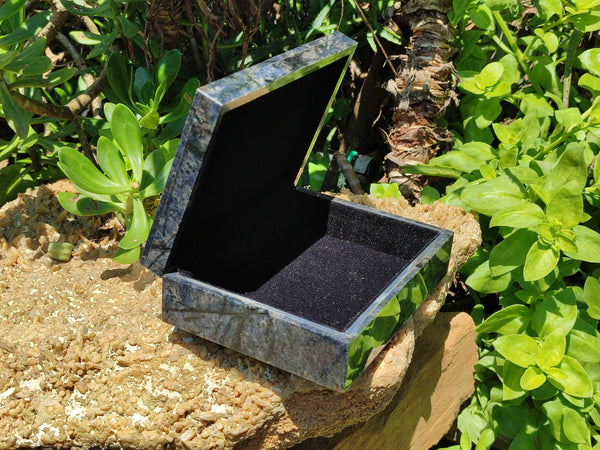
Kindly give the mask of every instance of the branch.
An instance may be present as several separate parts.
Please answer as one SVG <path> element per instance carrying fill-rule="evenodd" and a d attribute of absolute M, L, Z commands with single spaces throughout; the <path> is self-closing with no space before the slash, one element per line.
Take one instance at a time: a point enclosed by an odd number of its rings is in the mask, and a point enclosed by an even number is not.
<path fill-rule="evenodd" d="M 48 44 L 53 41 L 59 31 L 65 23 L 70 13 L 65 9 L 60 0 L 49 0 L 50 5 L 50 9 L 52 13 L 52 17 L 50 21 L 39 33 L 38 37 L 46 37 Z"/>

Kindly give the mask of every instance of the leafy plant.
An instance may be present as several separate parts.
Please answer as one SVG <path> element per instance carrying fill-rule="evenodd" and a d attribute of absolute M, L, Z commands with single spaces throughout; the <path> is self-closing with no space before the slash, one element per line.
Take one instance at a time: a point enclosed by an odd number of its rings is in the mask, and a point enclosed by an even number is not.
<path fill-rule="evenodd" d="M 143 201 L 158 196 L 164 188 L 172 163 L 178 139 L 168 141 L 149 153 L 144 151 L 147 146 L 143 138 L 143 130 L 132 111 L 124 105 L 107 104 L 104 110 L 111 128 L 112 138 L 101 136 L 98 141 L 97 150 L 98 163 L 101 171 L 97 169 L 91 161 L 74 149 L 66 147 L 59 150 L 59 166 L 72 182 L 79 194 L 64 192 L 58 194 L 59 203 L 68 211 L 77 215 L 92 215 L 115 212 L 126 230 L 125 234 L 113 259 L 120 263 L 134 263 L 139 257 L 142 245 L 147 239 L 152 221 Z"/>
<path fill-rule="evenodd" d="M 600 48 L 587 48 L 586 34 L 600 29 L 598 1 L 535 1 L 538 14 L 525 13 L 517 0 L 456 0 L 450 17 L 458 32 L 458 43 L 462 55 L 455 61 L 463 95 L 457 118 L 447 117 L 457 139 L 453 151 L 431 160 L 429 165 L 406 167 L 405 171 L 453 179 L 440 200 L 478 213 L 485 244 L 462 270 L 476 304 L 472 314 L 479 324 L 480 360 L 476 367 L 477 390 L 468 407 L 459 415 L 458 426 L 462 433 L 459 448 L 489 448 L 500 438 L 511 440 L 510 448 L 585 449 L 600 446 L 600 334 L 598 330 L 598 281 L 600 254 L 598 179 L 600 169 L 595 161 L 600 148 Z"/>

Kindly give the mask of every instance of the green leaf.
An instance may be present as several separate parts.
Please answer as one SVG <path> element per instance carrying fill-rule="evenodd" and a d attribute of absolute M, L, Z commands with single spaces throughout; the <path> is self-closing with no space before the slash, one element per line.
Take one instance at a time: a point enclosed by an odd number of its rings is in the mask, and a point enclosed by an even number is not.
<path fill-rule="evenodd" d="M 596 10 L 592 10 L 584 13 L 575 15 L 568 20 L 573 23 L 576 28 L 587 33 L 599 30 L 600 28 L 600 12 Z"/>
<path fill-rule="evenodd" d="M 596 328 L 581 318 L 577 318 L 573 327 L 567 337 L 567 354 L 570 356 L 583 363 L 589 363 L 596 364 L 600 363 L 600 334 Z"/>
<path fill-rule="evenodd" d="M 79 44 L 84 45 L 93 46 L 102 43 L 103 36 L 101 35 L 85 31 L 80 31 L 74 30 L 69 32 L 70 37 Z"/>
<path fill-rule="evenodd" d="M 600 234 L 590 228 L 580 225 L 578 225 L 572 228 L 576 235 L 575 243 L 577 247 L 577 252 L 564 252 L 569 258 L 596 263 L 600 263 Z"/>
<path fill-rule="evenodd" d="M 571 442 L 590 445 L 591 437 L 589 428 L 585 419 L 582 415 L 570 408 L 563 408 L 563 430 L 565 435 Z"/>
<path fill-rule="evenodd" d="M 547 99 L 539 95 L 533 94 L 525 94 L 521 100 L 520 107 L 521 111 L 526 115 L 532 115 L 539 118 L 549 117 L 554 115 L 554 108 L 548 103 Z"/>
<path fill-rule="evenodd" d="M 577 317 L 577 312 L 576 299 L 572 289 L 562 289 L 560 291 L 550 294 L 536 309 L 533 315 L 533 328 L 541 338 L 545 338 L 555 332 L 566 336 L 572 329 Z"/>
<path fill-rule="evenodd" d="M 181 63 L 181 53 L 175 49 L 166 52 L 161 59 L 158 64 L 156 72 L 156 85 L 158 86 L 155 95 L 155 105 L 158 105 L 162 100 L 168 88 L 175 79 L 179 71 Z"/>
<path fill-rule="evenodd" d="M 477 102 L 474 113 L 475 123 L 478 128 L 483 129 L 489 127 L 498 117 L 502 112 L 502 108 L 500 104 L 500 100 L 497 98 L 491 98 L 487 99 L 483 98 Z"/>
<path fill-rule="evenodd" d="M 133 197 L 133 211 L 131 220 L 127 227 L 127 230 L 123 238 L 119 243 L 119 247 L 125 249 L 132 249 L 144 243 L 148 236 L 150 229 L 150 220 L 144 208 L 142 200 L 137 197 Z"/>
<path fill-rule="evenodd" d="M 50 19 L 51 15 L 50 11 L 45 11 L 36 14 L 29 18 L 12 32 L 7 35 L 0 38 L 0 47 L 5 47 L 30 39 L 34 37 L 46 26 Z"/>
<path fill-rule="evenodd" d="M 546 20 L 550 19 L 553 15 L 557 15 L 560 19 L 563 15 L 563 8 L 561 0 L 539 0 L 539 4 L 541 8 L 542 17 Z"/>
<path fill-rule="evenodd" d="M 492 249 L 489 256 L 490 275 L 497 277 L 511 271 L 524 264 L 529 249 L 537 240 L 537 234 L 533 231 L 525 229 L 518 229 L 509 235 Z"/>
<path fill-rule="evenodd" d="M 582 52 L 578 57 L 579 63 L 587 70 L 596 76 L 600 76 L 600 48 L 592 48 Z M 598 20 L 600 23 L 600 16 Z"/>
<path fill-rule="evenodd" d="M 123 205 L 101 201 L 88 197 L 75 194 L 68 192 L 61 192 L 57 194 L 58 201 L 65 210 L 72 214 L 82 216 L 88 216 L 109 213 L 107 212 L 123 211 Z"/>
<path fill-rule="evenodd" d="M 29 58 L 25 61 L 21 58 L 14 58 L 11 63 L 6 66 L 6 69 L 26 76 L 41 75 L 52 69 L 52 62 L 47 56 L 38 56 Z"/>
<path fill-rule="evenodd" d="M 583 200 L 581 188 L 577 182 L 573 180 L 567 183 L 561 188 L 556 193 L 552 198 L 546 209 L 546 214 L 549 220 L 555 220 L 560 223 L 566 228 L 571 228 L 580 223 L 583 215 Z"/>
<path fill-rule="evenodd" d="M 525 228 L 534 227 L 545 220 L 546 216 L 541 208 L 536 204 L 526 200 L 522 200 L 519 204 L 512 206 L 508 209 L 493 214 L 490 222 L 490 226 L 506 226 L 516 228 Z M 578 198 L 582 199 L 581 194 Z"/>
<path fill-rule="evenodd" d="M 372 183 L 370 186 L 370 195 L 373 195 L 378 198 L 393 198 L 398 199 L 401 195 L 399 191 L 398 185 L 395 183 Z"/>
<path fill-rule="evenodd" d="M 6 0 L 0 8 L 0 23 L 20 11 L 23 7 L 25 3 L 25 0 Z"/>
<path fill-rule="evenodd" d="M 520 385 L 524 390 L 529 391 L 534 390 L 543 385 L 546 380 L 546 376 L 541 369 L 535 366 L 529 366 L 525 371 L 522 376 L 520 380 Z"/>
<path fill-rule="evenodd" d="M 468 286 L 480 293 L 497 293 L 506 290 L 513 280 L 509 272 L 497 277 L 493 277 L 490 272 L 489 261 L 485 261 L 476 268 L 469 276 L 465 282 Z"/>
<path fill-rule="evenodd" d="M 125 163 L 122 157 L 121 153 L 112 141 L 104 136 L 101 136 L 98 141 L 97 148 L 97 152 L 98 162 L 103 171 L 113 180 L 120 185 L 129 185 L 130 182 Z"/>
<path fill-rule="evenodd" d="M 138 100 L 146 105 L 148 103 L 154 93 L 154 81 L 153 77 L 149 71 L 143 67 L 138 67 L 135 72 L 134 79 L 134 90 L 136 93 Z"/>
<path fill-rule="evenodd" d="M 121 102 L 129 103 L 130 99 L 129 92 L 129 86 L 130 76 L 124 56 L 118 52 L 114 52 L 110 54 L 107 62 L 106 71 L 108 81 L 110 86 Z"/>
<path fill-rule="evenodd" d="M 137 120 L 129 108 L 122 104 L 118 104 L 113 110 L 110 122 L 113 135 L 114 138 L 129 161 L 133 172 L 133 178 L 135 182 L 140 183 L 142 178 L 142 170 L 143 148 L 141 130 Z"/>
<path fill-rule="evenodd" d="M 497 337 L 493 342 L 494 348 L 504 357 L 509 361 L 521 367 L 526 368 L 536 363 L 535 359 L 539 352 L 538 347 L 538 342 L 530 336 L 519 334 L 512 335 L 505 335 Z"/>
<path fill-rule="evenodd" d="M 600 320 L 600 280 L 592 277 L 588 277 L 585 282 L 584 289 L 584 298 L 586 303 L 588 307 L 587 311 L 589 316 L 596 320 Z"/>
<path fill-rule="evenodd" d="M 583 125 L 583 120 L 579 108 L 574 107 L 564 109 L 556 110 L 554 114 L 557 122 L 563 126 L 565 130 L 569 131 L 575 128 Z"/>
<path fill-rule="evenodd" d="M 139 120 L 139 125 L 145 128 L 150 130 L 154 130 L 158 128 L 159 122 L 160 116 L 159 118 L 159 113 L 155 111 L 151 111 Z"/>
<path fill-rule="evenodd" d="M 531 314 L 529 309 L 527 306 L 519 304 L 514 304 L 503 308 L 493 314 L 489 317 L 480 325 L 475 329 L 479 333 L 494 332 L 507 335 L 523 333 L 526 329 L 531 320 Z"/>
<path fill-rule="evenodd" d="M 532 245 L 527 254 L 523 271 L 523 276 L 525 281 L 534 281 L 543 278 L 552 271 L 559 261 L 560 253 L 556 248 L 541 243 L 538 241 Z"/>
<path fill-rule="evenodd" d="M 560 332 L 553 332 L 546 337 L 542 343 L 540 350 L 538 365 L 543 368 L 558 366 L 565 353 L 566 343 L 565 335 Z"/>
<path fill-rule="evenodd" d="M 562 426 L 563 422 L 563 415 L 564 407 L 562 403 L 559 398 L 544 403 L 541 408 L 544 413 L 549 420 L 549 425 L 550 431 L 553 437 L 558 441 L 563 440 L 563 430 Z"/>
<path fill-rule="evenodd" d="M 16 132 L 18 136 L 24 139 L 29 135 L 29 122 L 27 113 L 16 103 L 3 79 L 0 78 L 0 102 L 4 111 L 4 115 L 10 127 Z"/>
<path fill-rule="evenodd" d="M 578 85 L 583 88 L 586 89 L 592 93 L 592 95 L 597 96 L 600 91 L 600 78 L 592 75 L 588 73 L 583 73 L 578 81 Z"/>
<path fill-rule="evenodd" d="M 68 147 L 64 147 L 59 150 L 59 167 L 72 182 L 76 188 L 81 189 L 87 192 L 110 195 L 128 192 L 131 189 L 129 185 L 120 184 L 108 178 L 104 174 L 100 173 L 93 163 L 75 149 Z"/>
<path fill-rule="evenodd" d="M 77 16 L 94 16 L 112 18 L 114 21 L 114 16 L 112 12 L 110 2 L 102 2 L 101 6 L 92 8 L 85 7 L 80 4 L 70 0 L 61 0 L 62 5 L 71 13 Z"/>
<path fill-rule="evenodd" d="M 521 184 L 512 177 L 507 175 L 502 175 L 491 180 L 482 183 L 469 185 L 461 192 L 461 199 L 465 204 L 479 212 L 491 216 L 499 211 L 506 210 L 521 204 L 521 202 L 526 196 L 525 190 Z"/>
<path fill-rule="evenodd" d="M 593 388 L 591 380 L 579 362 L 570 356 L 565 355 L 562 360 L 558 368 L 566 375 L 564 376 L 555 377 L 553 373 L 548 372 L 550 383 L 570 395 L 577 397 L 581 397 L 588 398 L 593 396 Z"/>
<path fill-rule="evenodd" d="M 502 379 L 503 383 L 502 390 L 502 400 L 507 401 L 513 400 L 521 397 L 527 393 L 521 386 L 520 381 L 526 369 L 515 364 L 509 361 L 505 361 L 502 370 Z"/>
<path fill-rule="evenodd" d="M 124 249 L 119 247 L 115 253 L 112 259 L 116 262 L 123 264 L 132 264 L 136 262 L 139 258 L 141 253 L 141 248 L 142 247 L 138 246 L 130 249 Z"/>

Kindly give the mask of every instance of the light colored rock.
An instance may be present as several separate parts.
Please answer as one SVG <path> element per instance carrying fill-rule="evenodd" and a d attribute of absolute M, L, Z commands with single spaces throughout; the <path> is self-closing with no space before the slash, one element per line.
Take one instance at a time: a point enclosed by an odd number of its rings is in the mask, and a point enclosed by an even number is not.
<path fill-rule="evenodd" d="M 400 389 L 387 407 L 363 424 L 353 426 L 340 432 L 330 439 L 307 440 L 294 450 L 320 449 L 318 450 L 395 449 L 426 450 L 437 443 L 451 427 L 463 402 L 469 398 L 474 391 L 473 367 L 478 358 L 478 350 L 475 341 L 475 326 L 471 317 L 465 313 L 440 313 L 431 324 L 427 326 L 415 345 L 415 353 Z"/>
<path fill-rule="evenodd" d="M 0 449 L 46 445 L 58 448 L 115 448 L 156 449 L 165 447 L 186 449 L 286 448 L 309 437 L 331 435 L 352 424 L 363 422 L 384 408 L 394 396 L 405 375 L 413 353 L 415 339 L 438 312 L 456 270 L 479 245 L 480 231 L 474 218 L 455 207 L 414 208 L 397 203 L 382 204 L 368 197 L 352 199 L 452 229 L 455 233 L 449 275 L 347 393 L 335 393 L 211 343 L 176 330 L 160 320 L 162 282 L 139 265 L 122 266 L 108 258 L 117 247 L 118 223 L 106 217 L 76 218 L 61 209 L 53 194 L 70 187 L 65 181 L 31 190 L 0 209 Z M 54 262 L 45 253 L 48 243 L 59 240 L 74 243 L 73 259 L 64 263 Z"/>

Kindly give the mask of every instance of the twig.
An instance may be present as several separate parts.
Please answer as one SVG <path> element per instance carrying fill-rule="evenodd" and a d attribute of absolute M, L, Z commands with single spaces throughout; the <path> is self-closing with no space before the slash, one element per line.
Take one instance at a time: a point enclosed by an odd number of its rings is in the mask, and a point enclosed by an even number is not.
<path fill-rule="evenodd" d="M 84 73 L 83 76 L 84 81 L 88 87 L 87 94 L 80 98 L 79 96 L 75 99 L 73 99 L 78 101 L 72 106 L 76 108 L 77 111 L 82 111 L 91 101 L 92 105 L 92 113 L 94 117 L 98 117 L 102 107 L 101 102 L 98 95 L 104 86 L 102 83 L 96 93 L 95 91 L 89 92 L 89 88 L 94 85 L 95 82 L 93 76 L 89 73 Z M 59 41 L 71 55 L 75 63 L 80 70 L 86 69 L 88 68 L 87 64 L 79 52 L 67 37 L 58 31 L 57 38 Z M 98 79 L 104 81 L 106 74 L 104 68 Z M 66 107 L 70 107 L 68 103 Z"/>
<path fill-rule="evenodd" d="M 344 136 L 341 133 L 339 136 L 340 145 L 338 150 L 334 153 L 334 157 L 338 165 L 341 169 L 345 177 L 352 192 L 357 195 L 361 195 L 364 194 L 359 180 L 351 164 L 348 162 L 346 152 L 346 144 Z"/>
<path fill-rule="evenodd" d="M 397 79 L 399 77 L 398 73 L 394 66 L 393 66 L 387 53 L 379 39 L 365 15 L 362 9 L 356 0 L 352 0 L 354 4 L 358 10 L 365 24 L 368 28 L 372 34 L 375 41 L 382 52 L 386 60 L 386 62 L 391 69 Z"/>
<path fill-rule="evenodd" d="M 46 37 L 48 44 L 53 41 L 57 34 L 64 24 L 69 16 L 69 12 L 65 8 L 59 0 L 49 0 L 50 8 L 52 15 L 50 22 L 40 31 L 38 37 Z"/>

